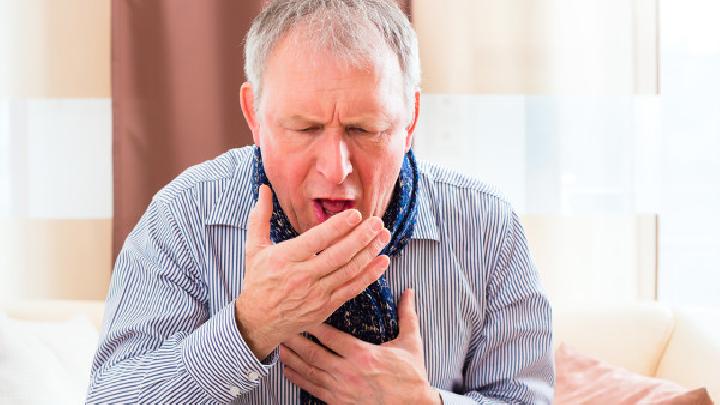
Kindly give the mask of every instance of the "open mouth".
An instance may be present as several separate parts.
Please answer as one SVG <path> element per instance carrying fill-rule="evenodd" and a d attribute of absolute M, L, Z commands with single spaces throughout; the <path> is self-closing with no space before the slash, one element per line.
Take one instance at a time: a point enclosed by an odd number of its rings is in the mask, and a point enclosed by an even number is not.
<path fill-rule="evenodd" d="M 313 200 L 314 212 L 319 223 L 321 223 L 328 219 L 332 216 L 344 211 L 345 210 L 353 208 L 355 204 L 355 200 L 345 199 L 319 198 Z"/>

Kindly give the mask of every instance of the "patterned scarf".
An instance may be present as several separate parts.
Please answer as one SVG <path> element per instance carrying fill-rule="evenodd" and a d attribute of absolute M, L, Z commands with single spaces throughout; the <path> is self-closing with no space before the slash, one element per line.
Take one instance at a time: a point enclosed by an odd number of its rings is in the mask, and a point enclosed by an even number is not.
<path fill-rule="evenodd" d="M 395 339 L 399 333 L 397 310 L 391 291 L 384 274 L 364 291 L 338 308 L 325 322 L 364 341 L 379 344 Z M 400 253 L 412 235 L 416 221 L 418 178 L 416 163 L 412 149 L 405 156 L 390 202 L 382 218 L 385 226 L 391 233 L 391 240 L 380 253 L 391 257 Z M 273 211 L 271 219 L 271 239 L 275 244 L 298 236 L 273 192 Z M 254 197 L 257 202 L 260 184 L 266 184 L 272 188 L 265 174 L 260 147 L 254 146 Z M 302 389 L 301 396 L 301 404 L 325 404 Z"/>

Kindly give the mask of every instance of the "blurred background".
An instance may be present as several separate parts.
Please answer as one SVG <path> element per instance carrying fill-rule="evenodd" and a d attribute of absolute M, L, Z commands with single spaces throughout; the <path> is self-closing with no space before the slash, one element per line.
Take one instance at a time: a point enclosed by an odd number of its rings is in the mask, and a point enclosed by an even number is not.
<path fill-rule="evenodd" d="M 720 32 L 720 1 L 704 0 L 415 0 L 401 4 L 411 17 L 419 37 L 423 74 L 423 96 L 415 146 L 418 157 L 450 166 L 494 184 L 511 200 L 522 218 L 540 274 L 554 304 L 656 300 L 673 305 L 720 306 Z M 189 166 L 251 142 L 236 99 L 242 74 L 242 37 L 263 1 L 0 0 L 0 302 L 27 299 L 104 299 L 115 255 L 155 192 Z"/>

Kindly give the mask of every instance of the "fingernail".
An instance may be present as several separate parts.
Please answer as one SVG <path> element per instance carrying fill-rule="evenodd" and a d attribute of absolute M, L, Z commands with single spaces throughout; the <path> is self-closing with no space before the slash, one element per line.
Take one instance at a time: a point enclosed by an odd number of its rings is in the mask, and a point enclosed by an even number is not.
<path fill-rule="evenodd" d="M 359 211 L 352 209 L 353 210 L 348 210 L 350 214 L 347 214 L 347 222 L 351 225 L 355 225 L 359 223 L 361 219 L 361 215 L 360 215 Z"/>
<path fill-rule="evenodd" d="M 382 227 L 382 222 L 378 217 L 374 217 L 372 221 L 373 221 L 371 225 L 372 227 L 371 229 L 376 232 L 380 231 L 380 230 Z"/>

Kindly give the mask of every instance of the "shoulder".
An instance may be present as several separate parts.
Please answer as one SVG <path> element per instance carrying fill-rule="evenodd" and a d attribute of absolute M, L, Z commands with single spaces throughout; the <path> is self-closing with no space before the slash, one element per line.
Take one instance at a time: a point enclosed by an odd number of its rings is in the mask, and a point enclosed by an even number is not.
<path fill-rule="evenodd" d="M 152 229 L 165 240 L 166 245 L 179 246 L 175 243 L 188 247 L 188 252 L 196 263 L 200 263 L 200 253 L 203 249 L 203 236 L 202 227 L 206 225 L 220 202 L 238 194 L 238 190 L 244 192 L 251 179 L 252 146 L 230 150 L 212 159 L 188 168 L 154 195 L 145 213 L 140 220 L 141 226 L 136 226 L 136 230 L 141 232 L 146 228 Z M 233 205 L 232 216 L 239 210 L 231 200 L 228 204 Z"/>
<path fill-rule="evenodd" d="M 514 236 L 516 231 L 517 216 L 508 198 L 495 187 L 469 175 L 431 163 L 418 162 L 419 179 L 426 193 L 429 205 L 438 229 L 439 242 L 447 246 L 461 266 L 466 269 L 469 279 L 475 279 L 477 269 L 493 269 L 498 265 L 503 251 L 507 249 L 508 243 Z"/>
<path fill-rule="evenodd" d="M 212 159 L 190 167 L 184 171 L 154 195 L 153 202 L 171 204 L 191 193 L 195 194 L 206 189 L 225 188 L 241 169 L 245 169 L 251 164 L 252 156 L 252 146 L 232 149 Z M 248 170 L 242 170 L 247 174 L 248 180 L 250 175 Z"/>
<path fill-rule="evenodd" d="M 441 214 L 443 222 L 460 222 L 470 225 L 474 223 L 488 225 L 488 222 L 505 222 L 510 220 L 513 213 L 513 209 L 509 199 L 494 186 L 466 174 L 425 161 L 418 161 L 419 178 L 427 192 L 431 205 L 435 206 L 436 214 Z"/>

